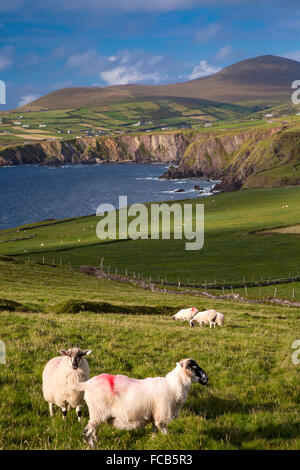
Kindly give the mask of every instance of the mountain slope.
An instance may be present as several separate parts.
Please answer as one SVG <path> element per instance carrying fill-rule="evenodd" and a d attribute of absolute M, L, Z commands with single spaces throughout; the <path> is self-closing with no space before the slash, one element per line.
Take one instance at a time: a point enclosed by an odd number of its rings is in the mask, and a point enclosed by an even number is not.
<path fill-rule="evenodd" d="M 173 97 L 190 98 L 254 106 L 270 106 L 283 103 L 291 97 L 291 83 L 295 80 L 300 79 L 300 63 L 296 61 L 271 55 L 266 55 L 245 60 L 232 65 L 213 75 L 181 83 L 162 85 L 120 85 L 104 87 L 77 87 L 61 89 L 44 96 L 20 108 L 33 110 L 44 109 L 68 109 L 87 106 L 92 108 L 118 102 L 163 97 Z"/>

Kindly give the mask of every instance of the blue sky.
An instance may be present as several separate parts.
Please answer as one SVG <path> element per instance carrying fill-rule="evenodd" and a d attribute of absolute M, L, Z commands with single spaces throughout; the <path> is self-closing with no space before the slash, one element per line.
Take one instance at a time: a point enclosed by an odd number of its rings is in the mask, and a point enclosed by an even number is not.
<path fill-rule="evenodd" d="M 100 86 L 133 83 L 168 83 L 196 78 L 213 73 L 228 65 L 243 59 L 264 54 L 281 55 L 300 61 L 300 0 L 294 0 L 90 0 L 0 0 L 0 79 L 5 81 L 7 86 L 7 105 L 0 105 L 0 109 L 9 109 L 60 88 L 72 86 Z"/>

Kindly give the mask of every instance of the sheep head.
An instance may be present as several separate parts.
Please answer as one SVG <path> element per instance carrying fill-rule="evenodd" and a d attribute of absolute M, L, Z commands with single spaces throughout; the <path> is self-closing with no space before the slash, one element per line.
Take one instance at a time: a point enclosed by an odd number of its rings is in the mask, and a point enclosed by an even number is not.
<path fill-rule="evenodd" d="M 190 359 L 182 359 L 178 364 L 182 367 L 184 372 L 187 376 L 191 378 L 192 382 L 196 382 L 205 385 L 208 383 L 208 377 L 204 370 L 199 366 L 195 360 L 188 358 Z"/>
<path fill-rule="evenodd" d="M 71 367 L 75 370 L 79 367 L 82 357 L 85 356 L 90 355 L 92 351 L 91 350 L 87 350 L 83 351 L 81 349 L 77 348 L 72 348 L 67 350 L 68 351 L 64 350 L 63 349 L 59 350 L 60 354 L 67 356 L 70 358 L 70 363 Z"/>

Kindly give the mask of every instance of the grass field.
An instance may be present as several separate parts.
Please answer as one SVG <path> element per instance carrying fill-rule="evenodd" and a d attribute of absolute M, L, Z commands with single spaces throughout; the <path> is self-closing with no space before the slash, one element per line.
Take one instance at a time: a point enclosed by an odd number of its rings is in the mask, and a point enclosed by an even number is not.
<path fill-rule="evenodd" d="M 191 203 L 205 203 L 205 238 L 204 249 L 197 251 L 185 251 L 184 246 L 185 240 L 148 240 L 101 242 L 96 235 L 96 226 L 100 218 L 93 216 L 66 221 L 62 223 L 37 227 L 33 228 L 29 225 L 20 231 L 13 229 L 0 231 L 0 244 L 1 254 L 17 256 L 25 260 L 29 259 L 37 261 L 65 265 L 70 262 L 73 267 L 84 265 L 98 265 L 103 257 L 106 268 L 110 265 L 110 273 L 117 268 L 119 273 L 124 273 L 127 268 L 130 273 L 140 273 L 143 277 L 158 281 L 162 276 L 168 281 L 185 283 L 189 280 L 198 283 L 210 282 L 233 283 L 256 280 L 257 281 L 295 276 L 299 271 L 299 236 L 295 233 L 264 233 L 255 231 L 299 224 L 300 187 L 257 189 L 240 191 L 235 193 L 225 193 L 203 198 L 190 200 Z"/>
<path fill-rule="evenodd" d="M 180 128 L 185 126 L 204 125 L 207 121 L 212 122 L 218 120 L 227 122 L 233 119 L 240 119 L 251 112 L 251 108 L 209 101 L 185 98 L 159 98 L 124 101 L 91 108 L 85 107 L 61 110 L 48 110 L 32 111 L 27 113 L 21 112 L 7 112 L 1 115 L 0 134 L 0 145 L 5 146 L 29 142 L 30 140 L 58 138 L 70 138 L 68 131 L 80 136 L 85 135 L 85 131 L 93 132 L 97 135 L 101 131 L 110 131 L 129 132 L 144 131 L 148 129 L 152 131 L 167 127 Z M 39 136 L 34 135 L 37 131 L 41 131 Z M 29 125 L 29 128 L 23 128 L 22 125 Z M 40 124 L 47 127 L 40 128 Z"/>
<path fill-rule="evenodd" d="M 169 425 L 169 435 L 151 437 L 150 427 L 132 432 L 122 431 L 103 425 L 99 430 L 99 449 L 300 449 L 299 378 L 299 365 L 292 362 L 292 343 L 299 338 L 300 308 L 265 304 L 261 305 L 171 293 L 157 293 L 134 286 L 96 278 L 80 273 L 77 268 L 83 264 L 98 265 L 103 257 L 105 266 L 122 272 L 125 268 L 153 279 L 163 276 L 171 280 L 220 281 L 224 278 L 239 281 L 244 275 L 248 280 L 296 274 L 299 269 L 299 234 L 292 230 L 282 233 L 264 233 L 278 227 L 296 227 L 299 223 L 300 187 L 240 191 L 215 195 L 195 202 L 205 203 L 205 248 L 197 252 L 184 251 L 183 240 L 148 240 L 101 242 L 96 238 L 95 228 L 99 218 L 92 216 L 68 220 L 61 223 L 43 222 L 0 232 L 0 264 L 0 339 L 6 343 L 7 365 L 0 364 L 0 449 L 87 449 L 81 432 L 88 419 L 85 408 L 83 423 L 79 425 L 73 409 L 64 423 L 58 409 L 51 420 L 41 391 L 41 374 L 45 363 L 61 349 L 76 346 L 94 350 L 89 359 L 91 375 L 107 372 L 124 374 L 138 378 L 166 375 L 180 358 L 193 357 L 208 374 L 210 380 L 208 386 L 193 385 L 189 398 L 179 417 Z M 225 313 L 225 327 L 211 330 L 207 327 L 193 329 L 186 323 L 174 322 L 170 315 L 181 308 L 193 305 L 201 310 L 212 308 Z M 293 287 L 299 301 L 300 283 L 277 285 L 277 297 L 289 297 Z M 274 286 L 262 287 L 262 296 L 272 295 Z M 258 298 L 258 287 L 248 289 L 249 298 Z M 80 313 L 69 313 L 69 305 L 79 305 Z M 234 291 L 245 295 L 244 289 Z"/>
<path fill-rule="evenodd" d="M 82 424 L 77 423 L 74 410 L 63 423 L 59 410 L 50 420 L 47 405 L 43 400 L 41 388 L 41 375 L 43 367 L 49 358 L 57 355 L 58 349 L 76 345 L 94 350 L 89 360 L 92 375 L 104 372 L 122 373 L 139 378 L 166 374 L 183 357 L 194 357 L 211 378 L 208 386 L 193 385 L 188 401 L 178 419 L 170 423 L 168 436 L 159 435 L 153 439 L 150 435 L 150 428 L 130 432 L 117 430 L 104 425 L 99 430 L 99 449 L 300 449 L 299 400 L 299 368 L 291 360 L 292 344 L 297 338 L 296 326 L 299 321 L 299 309 L 267 306 L 240 305 L 236 303 L 196 299 L 191 296 L 163 295 L 110 281 L 100 280 L 62 268 L 56 268 L 0 258 L 0 296 L 13 299 L 38 311 L 30 313 L 1 311 L 0 315 L 0 335 L 7 347 L 7 365 L 0 365 L 0 449 L 86 449 L 81 430 L 87 421 L 87 409 Z M 222 328 L 191 328 L 186 324 L 175 322 L 167 315 L 125 315 L 121 308 L 127 305 L 174 307 L 174 311 L 193 302 L 201 309 L 213 307 L 225 313 L 226 325 Z M 56 304 L 71 298 L 109 302 L 120 306 L 119 314 L 98 314 L 86 312 L 75 314 L 57 314 Z"/>

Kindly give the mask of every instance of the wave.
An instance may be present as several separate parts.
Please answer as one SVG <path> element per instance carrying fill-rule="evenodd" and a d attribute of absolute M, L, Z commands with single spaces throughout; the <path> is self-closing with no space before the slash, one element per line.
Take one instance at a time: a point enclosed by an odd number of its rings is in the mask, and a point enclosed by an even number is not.
<path fill-rule="evenodd" d="M 137 177 L 134 179 L 139 180 L 149 180 L 162 181 L 164 181 L 157 177 Z"/>

